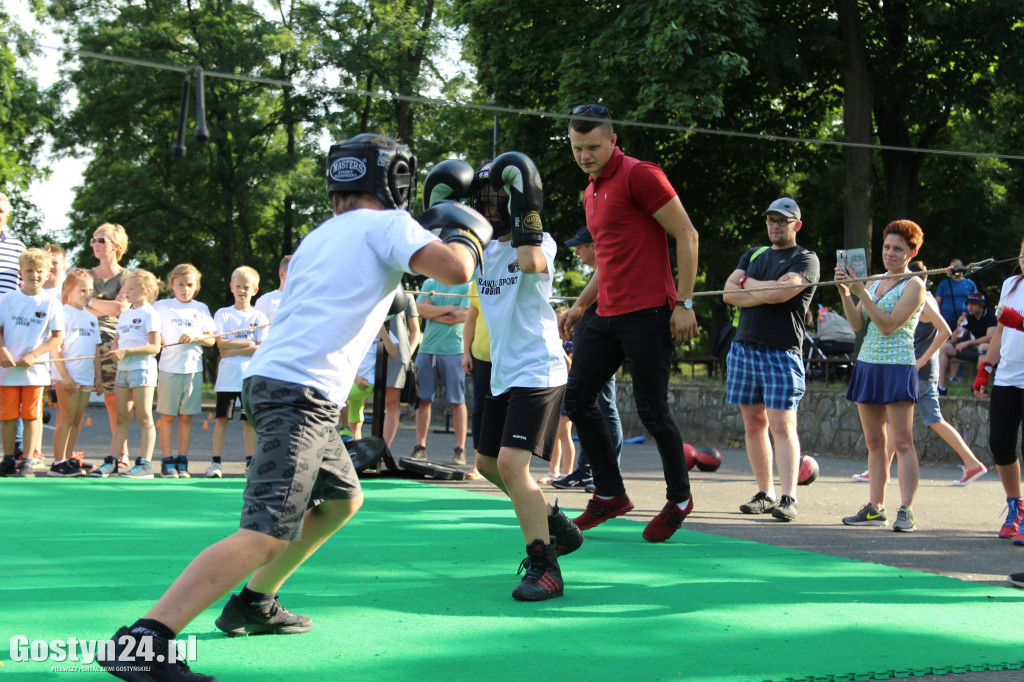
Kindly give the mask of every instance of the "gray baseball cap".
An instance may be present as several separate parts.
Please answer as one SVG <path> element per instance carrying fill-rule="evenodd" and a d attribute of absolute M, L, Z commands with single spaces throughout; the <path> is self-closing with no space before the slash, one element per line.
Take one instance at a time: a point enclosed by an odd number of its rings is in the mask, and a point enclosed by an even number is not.
<path fill-rule="evenodd" d="M 764 216 L 773 212 L 781 214 L 785 216 L 801 220 L 801 212 L 799 207 L 795 201 L 789 198 L 784 197 L 776 200 L 760 215 Z"/>

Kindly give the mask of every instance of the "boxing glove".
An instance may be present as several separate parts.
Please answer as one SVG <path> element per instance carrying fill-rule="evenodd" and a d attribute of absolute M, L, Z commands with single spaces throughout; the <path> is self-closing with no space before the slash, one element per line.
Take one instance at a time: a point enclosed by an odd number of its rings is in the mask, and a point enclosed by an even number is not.
<path fill-rule="evenodd" d="M 539 246 L 543 239 L 543 226 L 539 213 L 543 206 L 543 191 L 541 177 L 533 161 L 527 156 L 519 152 L 507 152 L 497 157 L 491 164 L 490 179 L 492 187 L 496 190 L 504 189 L 509 196 L 509 211 L 511 218 L 512 247 L 527 245 Z"/>
<path fill-rule="evenodd" d="M 489 221 L 473 209 L 453 201 L 440 201 L 425 211 L 420 220 L 422 226 L 435 234 L 446 244 L 453 243 L 463 244 L 473 255 L 476 265 L 483 271 L 482 259 L 484 247 L 492 238 L 493 229 Z"/>
<path fill-rule="evenodd" d="M 472 167 L 464 161 L 456 159 L 449 159 L 439 163 L 428 173 L 423 187 L 424 209 L 428 209 L 437 202 L 445 199 L 459 201 L 469 196 L 473 182 L 475 173 Z"/>
<path fill-rule="evenodd" d="M 1020 330 L 1024 330 L 1024 316 L 1016 310 L 1008 307 L 1005 307 L 1002 311 L 997 321 L 1007 327 Z"/>
<path fill-rule="evenodd" d="M 982 362 L 979 366 L 977 375 L 972 389 L 976 392 L 985 390 L 991 378 L 993 370 L 992 364 L 988 362 Z"/>

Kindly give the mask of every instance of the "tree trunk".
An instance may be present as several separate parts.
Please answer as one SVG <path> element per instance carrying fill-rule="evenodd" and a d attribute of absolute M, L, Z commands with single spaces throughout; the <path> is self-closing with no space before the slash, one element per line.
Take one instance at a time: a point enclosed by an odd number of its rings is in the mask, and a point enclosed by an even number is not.
<path fill-rule="evenodd" d="M 842 45 L 842 79 L 844 91 L 844 115 L 845 139 L 849 142 L 869 144 L 873 141 L 872 115 L 873 85 L 861 32 L 859 13 L 856 0 L 839 0 L 837 9 Z M 860 147 L 844 147 L 846 178 L 843 193 L 844 227 L 844 248 L 864 247 L 870 268 L 871 258 L 874 173 L 872 149 Z"/>

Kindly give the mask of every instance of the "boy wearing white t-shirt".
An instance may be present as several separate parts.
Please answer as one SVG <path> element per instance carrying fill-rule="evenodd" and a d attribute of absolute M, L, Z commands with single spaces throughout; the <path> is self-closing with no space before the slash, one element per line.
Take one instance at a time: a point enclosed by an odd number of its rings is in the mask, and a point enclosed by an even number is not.
<path fill-rule="evenodd" d="M 304 238 L 290 265 L 284 300 L 275 318 L 274 330 L 250 362 L 243 384 L 243 404 L 260 438 L 250 467 L 239 531 L 202 551 L 143 618 L 115 632 L 113 660 L 99 664 L 114 669 L 132 660 L 129 637 L 152 636 L 152 651 L 166 656 L 169 641 L 195 617 L 249 576 L 244 589 L 229 599 L 216 625 L 230 635 L 296 633 L 311 630 L 312 620 L 281 607 L 277 593 L 290 575 L 357 512 L 363 493 L 335 425 L 359 363 L 385 319 L 403 272 L 418 273 L 452 284 L 469 280 L 491 231 L 483 218 L 465 206 L 445 213 L 426 211 L 419 225 L 406 211 L 415 192 L 415 159 L 407 147 L 380 135 L 362 134 L 331 148 L 328 158 L 328 186 L 335 215 Z M 169 662 L 132 661 L 138 680 L 206 682 L 214 678 L 189 672 L 187 666 L 172 656 Z M 440 240 L 424 228 L 439 230 Z"/>
<path fill-rule="evenodd" d="M 216 419 L 213 437 L 213 460 L 206 472 L 206 477 L 221 477 L 222 451 L 228 425 L 235 413 L 235 403 L 241 396 L 243 373 L 265 336 L 269 322 L 266 316 L 252 307 L 251 299 L 258 290 L 259 275 L 252 267 L 241 266 L 232 273 L 230 286 L 235 302 L 233 306 L 222 308 L 216 312 L 214 319 L 217 335 L 217 345 L 221 354 L 215 386 L 217 396 L 216 409 Z M 242 422 L 247 467 L 251 459 L 255 446 L 255 433 L 243 408 L 239 413 Z"/>
<path fill-rule="evenodd" d="M 61 306 L 55 298 L 42 292 L 42 285 L 50 274 L 51 256 L 43 249 L 28 249 L 18 256 L 21 289 L 5 294 L 0 300 L 0 366 L 4 366 L 3 384 L 0 388 L 0 416 L 4 457 L 0 469 L 0 475 L 28 476 L 32 474 L 33 465 L 31 453 L 27 451 L 20 462 L 15 462 L 14 452 L 18 418 L 24 422 L 24 442 L 31 445 L 42 439 L 35 432 L 41 427 L 40 412 L 41 395 L 45 387 L 50 385 L 49 366 L 35 362 L 60 346 L 63 337 L 64 321 Z"/>
<path fill-rule="evenodd" d="M 214 321 L 207 306 L 194 299 L 201 286 L 201 273 L 190 263 L 176 265 L 168 276 L 167 282 L 173 296 L 156 302 L 153 307 L 160 313 L 162 348 L 158 365 L 157 410 L 160 414 L 159 438 L 162 456 L 161 475 L 166 478 L 189 478 L 188 457 L 192 435 L 193 416 L 202 412 L 202 372 L 203 348 L 213 346 L 215 329 Z M 178 420 L 178 455 L 173 455 L 174 422 Z"/>
<path fill-rule="evenodd" d="M 287 278 L 288 265 L 292 257 L 291 255 L 286 255 L 281 259 L 278 272 L 280 284 L 278 288 L 263 295 L 256 299 L 253 307 L 264 314 L 270 323 L 273 322 L 276 312 L 281 302 Z"/>
<path fill-rule="evenodd" d="M 511 498 L 527 547 L 527 573 L 511 595 L 519 601 L 537 601 L 562 596 L 564 585 L 557 557 L 575 551 L 584 543 L 581 531 L 556 507 L 549 504 L 529 470 L 533 455 L 549 461 L 555 444 L 567 373 L 555 312 L 550 304 L 557 243 L 542 228 L 539 212 L 543 202 L 539 174 L 532 160 L 519 152 L 508 152 L 493 160 L 487 176 L 493 189 L 503 188 L 509 197 L 510 226 L 495 231 L 497 238 L 485 249 L 483 270 L 477 281 L 480 306 L 491 337 L 491 395 L 486 397 L 477 457 L 477 470 Z"/>

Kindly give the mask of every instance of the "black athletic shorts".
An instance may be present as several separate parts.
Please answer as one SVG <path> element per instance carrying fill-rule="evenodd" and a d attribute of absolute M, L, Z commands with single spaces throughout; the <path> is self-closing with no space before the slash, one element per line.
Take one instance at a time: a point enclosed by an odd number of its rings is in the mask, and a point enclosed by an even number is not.
<path fill-rule="evenodd" d="M 524 388 L 514 387 L 499 396 L 486 396 L 478 450 L 481 455 L 497 458 L 501 446 L 525 450 L 543 459 L 550 460 L 556 439 L 560 412 L 564 395 L 564 385 L 550 388 Z"/>
<path fill-rule="evenodd" d="M 215 414 L 216 418 L 225 418 L 229 420 L 233 419 L 236 411 L 236 400 L 240 400 L 241 396 L 241 392 L 217 392 Z M 247 421 L 248 419 L 244 409 L 238 410 L 241 420 Z"/>

